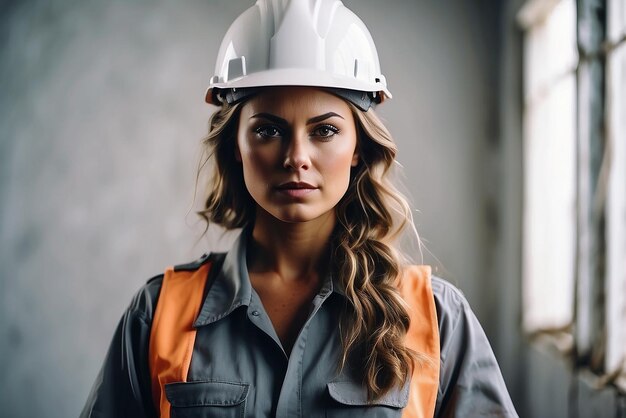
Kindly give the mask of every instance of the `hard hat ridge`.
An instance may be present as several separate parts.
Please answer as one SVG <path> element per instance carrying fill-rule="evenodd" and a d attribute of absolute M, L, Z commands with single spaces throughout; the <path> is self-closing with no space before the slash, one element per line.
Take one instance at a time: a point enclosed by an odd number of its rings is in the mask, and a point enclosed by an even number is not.
<path fill-rule="evenodd" d="M 290 0 L 281 22 L 275 26 L 277 30 L 270 40 L 270 68 L 295 68 L 302 67 L 323 70 L 325 66 L 324 41 L 316 29 L 316 21 L 315 8 L 311 10 L 308 6 L 323 3 L 319 0 Z M 298 38 L 293 37 L 297 32 Z"/>

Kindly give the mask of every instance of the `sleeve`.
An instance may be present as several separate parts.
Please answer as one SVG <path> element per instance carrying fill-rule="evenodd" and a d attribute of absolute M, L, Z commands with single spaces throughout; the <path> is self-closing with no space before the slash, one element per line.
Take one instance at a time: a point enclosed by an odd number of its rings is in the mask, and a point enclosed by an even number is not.
<path fill-rule="evenodd" d="M 157 276 L 149 281 L 135 296 L 119 322 L 103 364 L 89 395 L 80 417 L 85 418 L 104 418 L 123 417 L 144 418 L 157 416 L 152 398 L 150 373 L 148 361 L 148 354 L 151 324 L 154 309 L 162 281 L 162 276 Z"/>
<path fill-rule="evenodd" d="M 435 277 L 432 284 L 437 310 L 439 324 L 441 355 L 440 384 L 435 413 L 435 417 L 518 417 L 516 413 L 494 354 L 483 330 L 467 301 L 459 290 L 443 280 Z"/>

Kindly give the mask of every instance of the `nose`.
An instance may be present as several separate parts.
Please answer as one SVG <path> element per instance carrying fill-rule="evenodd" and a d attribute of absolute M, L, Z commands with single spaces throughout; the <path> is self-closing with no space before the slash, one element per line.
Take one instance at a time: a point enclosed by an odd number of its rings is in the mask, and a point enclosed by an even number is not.
<path fill-rule="evenodd" d="M 285 155 L 283 167 L 290 170 L 308 170 L 311 164 L 311 162 L 308 147 L 308 137 L 304 134 L 295 134 L 289 138 L 285 145 Z"/>

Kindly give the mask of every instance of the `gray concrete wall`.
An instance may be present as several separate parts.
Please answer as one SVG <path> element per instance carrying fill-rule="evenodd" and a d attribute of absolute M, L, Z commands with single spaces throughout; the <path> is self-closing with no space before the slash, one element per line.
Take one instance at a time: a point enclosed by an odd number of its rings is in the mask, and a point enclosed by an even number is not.
<path fill-rule="evenodd" d="M 205 86 L 212 72 L 219 42 L 229 23 L 253 1 L 191 0 L 180 2 L 161 0 L 109 1 L 4 1 L 0 10 L 0 257 L 0 412 L 7 417 L 66 417 L 78 415 L 103 358 L 116 323 L 135 290 L 152 275 L 160 272 L 166 265 L 187 261 L 207 250 L 221 249 L 228 244 L 216 231 L 196 244 L 201 228 L 193 214 L 187 215 L 192 199 L 199 144 L 212 108 L 202 103 Z M 379 109 L 399 144 L 408 189 L 418 210 L 416 224 L 430 251 L 439 258 L 438 271 L 465 291 L 492 339 L 497 340 L 498 325 L 489 320 L 494 304 L 486 267 L 489 232 L 485 215 L 485 157 L 495 134 L 497 28 L 492 1 L 345 1 L 371 28 L 394 99 Z"/>
<path fill-rule="evenodd" d="M 483 306 L 489 319 L 485 324 L 494 337 L 491 341 L 503 373 L 507 378 L 508 387 L 521 416 L 533 416 L 526 412 L 524 379 L 527 374 L 526 350 L 520 327 L 521 319 L 521 287 L 522 211 L 523 192 L 522 87 L 523 70 L 522 51 L 522 33 L 516 22 L 516 14 L 525 0 L 508 0 L 503 2 L 499 20 L 499 68 L 497 94 L 497 138 L 489 148 L 485 166 L 486 198 L 492 208 L 487 226 L 485 264 L 488 270 L 485 279 L 485 288 L 491 289 L 491 297 L 484 299 Z"/>

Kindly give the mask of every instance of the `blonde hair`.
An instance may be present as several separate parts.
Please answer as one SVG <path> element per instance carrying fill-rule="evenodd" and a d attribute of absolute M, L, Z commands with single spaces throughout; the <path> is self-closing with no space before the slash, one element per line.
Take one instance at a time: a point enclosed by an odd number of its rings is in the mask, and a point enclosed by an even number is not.
<path fill-rule="evenodd" d="M 394 186 L 388 177 L 394 164 L 397 148 L 390 134 L 373 110 L 364 112 L 349 103 L 357 125 L 359 164 L 353 170 L 348 190 L 336 207 L 337 223 L 332 239 L 332 274 L 337 277 L 348 301 L 341 315 L 339 326 L 342 344 L 342 354 L 338 366 L 340 370 L 347 366 L 361 374 L 360 378 L 367 389 L 369 401 L 376 400 L 394 387 L 401 387 L 410 375 L 420 355 L 404 346 L 404 340 L 409 327 L 409 315 L 397 288 L 404 261 L 394 244 L 403 230 L 412 223 L 411 211 L 406 199 Z M 227 229 L 242 228 L 253 221 L 255 214 L 255 203 L 245 187 L 241 165 L 235 162 L 235 146 L 241 103 L 230 106 L 225 104 L 211 116 L 208 134 L 204 139 L 205 153 L 200 166 L 200 171 L 213 159 L 212 178 L 209 182 L 204 208 L 197 213 L 208 223 L 214 222 Z"/>

